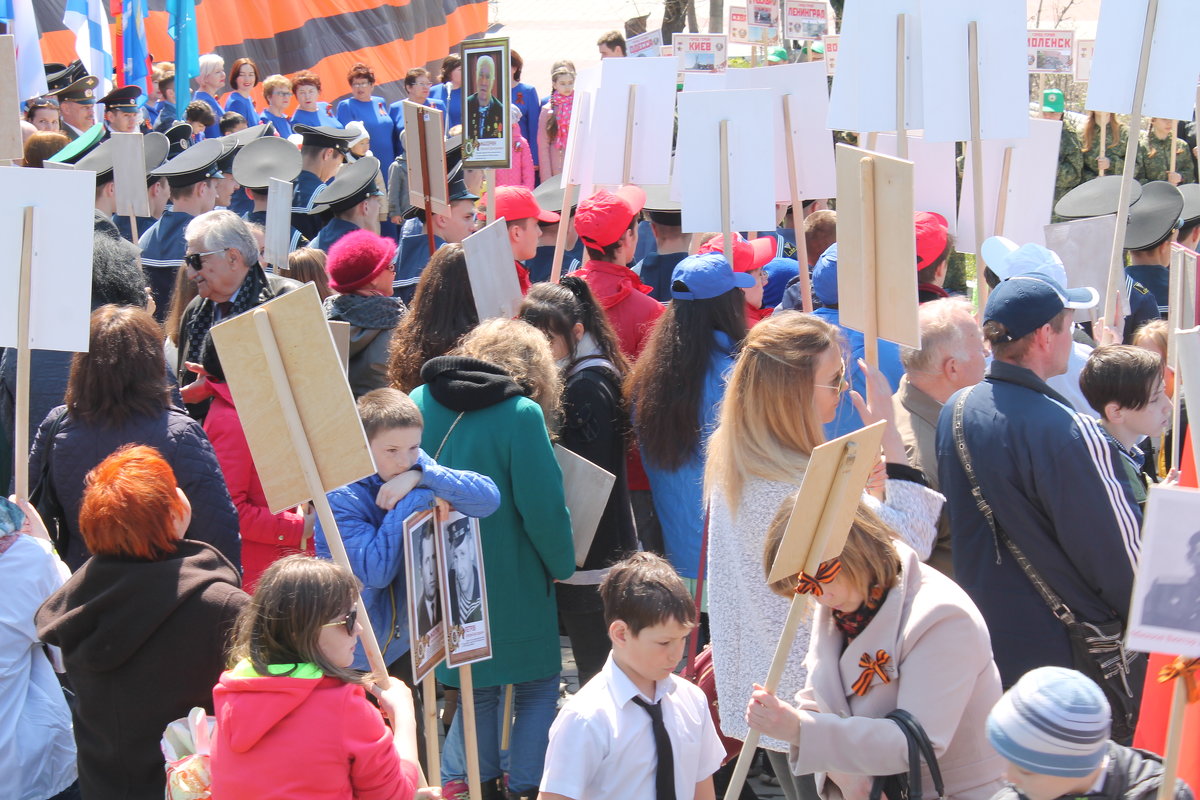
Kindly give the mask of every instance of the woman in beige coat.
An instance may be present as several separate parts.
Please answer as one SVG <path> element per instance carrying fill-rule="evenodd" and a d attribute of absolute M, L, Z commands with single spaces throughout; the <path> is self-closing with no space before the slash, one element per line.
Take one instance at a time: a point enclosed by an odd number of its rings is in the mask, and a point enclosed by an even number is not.
<path fill-rule="evenodd" d="M 985 738 L 985 718 L 1002 693 L 985 623 L 968 596 L 948 578 L 919 561 L 913 550 L 897 540 L 873 512 L 861 506 L 841 556 L 823 563 L 815 579 L 805 578 L 818 604 L 808 651 L 806 687 L 796 695 L 796 708 L 756 686 L 745 716 L 750 727 L 790 744 L 790 766 L 796 774 L 816 773 L 817 789 L 825 800 L 865 800 L 875 777 L 908 772 L 907 742 L 898 724 L 883 717 L 897 708 L 910 712 L 926 730 L 939 762 L 947 797 L 956 800 L 987 800 L 1002 787 L 1003 762 Z M 795 497 L 785 502 L 768 532 L 764 558 L 767 570 L 773 562 Z M 792 596 L 799 582 L 796 577 L 773 585 L 772 590 Z M 928 770 L 923 767 L 924 797 L 937 797 Z"/>

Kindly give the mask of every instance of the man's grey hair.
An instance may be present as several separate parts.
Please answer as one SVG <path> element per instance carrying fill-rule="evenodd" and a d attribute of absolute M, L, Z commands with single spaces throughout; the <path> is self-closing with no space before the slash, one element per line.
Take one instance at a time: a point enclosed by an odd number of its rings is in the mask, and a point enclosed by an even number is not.
<path fill-rule="evenodd" d="M 489 74 L 493 79 L 496 77 L 496 68 L 494 59 L 488 55 L 483 55 L 476 61 L 475 70 L 476 80 L 481 75 L 486 67 Z"/>
<path fill-rule="evenodd" d="M 258 245 L 250 229 L 245 221 L 233 212 L 222 209 L 208 212 L 195 217 L 186 227 L 185 236 L 190 249 L 197 252 L 205 252 L 217 250 L 233 249 L 242 254 L 244 262 L 248 268 L 258 263 Z"/>
<path fill-rule="evenodd" d="M 920 305 L 918 311 L 921 348 L 901 347 L 901 361 L 907 373 L 929 373 L 938 371 L 947 357 L 967 358 L 968 340 L 963 331 L 977 325 L 972 307 L 964 298 L 952 297 L 938 299 Z"/>

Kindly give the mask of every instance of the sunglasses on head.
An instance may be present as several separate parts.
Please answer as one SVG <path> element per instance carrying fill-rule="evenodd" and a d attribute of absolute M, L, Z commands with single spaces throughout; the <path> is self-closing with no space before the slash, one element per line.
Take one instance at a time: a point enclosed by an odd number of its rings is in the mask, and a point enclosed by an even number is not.
<path fill-rule="evenodd" d="M 355 633 L 355 629 L 357 621 L 358 611 L 357 605 L 351 611 L 342 618 L 336 621 L 324 624 L 322 627 L 332 627 L 344 625 L 347 635 L 353 636 Z"/>

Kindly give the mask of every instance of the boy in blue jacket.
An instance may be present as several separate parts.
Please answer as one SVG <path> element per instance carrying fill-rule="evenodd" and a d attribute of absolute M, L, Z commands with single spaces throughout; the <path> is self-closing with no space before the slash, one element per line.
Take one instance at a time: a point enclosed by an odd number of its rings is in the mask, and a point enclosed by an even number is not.
<path fill-rule="evenodd" d="M 403 523 L 412 513 L 433 507 L 437 497 L 449 502 L 460 513 L 474 517 L 487 517 L 498 508 L 501 497 L 493 480 L 477 473 L 440 467 L 419 448 L 424 425 L 420 410 L 406 394 L 390 387 L 369 392 L 357 401 L 377 473 L 327 494 L 354 574 L 363 584 L 361 596 L 390 673 L 411 685 L 411 665 L 407 655 L 410 647 L 403 538 Z M 332 558 L 319 521 L 315 533 L 315 548 L 319 557 Z M 353 668 L 369 670 L 361 642 L 357 648 Z"/>

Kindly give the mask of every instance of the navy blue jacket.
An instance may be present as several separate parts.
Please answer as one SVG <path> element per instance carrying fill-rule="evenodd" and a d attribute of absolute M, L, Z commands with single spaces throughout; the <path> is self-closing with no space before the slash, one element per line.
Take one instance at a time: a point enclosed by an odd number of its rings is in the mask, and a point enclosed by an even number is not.
<path fill-rule="evenodd" d="M 674 268 L 689 254 L 685 252 L 662 254 L 655 252 L 649 254 L 632 268 L 644 284 L 651 287 L 650 296 L 664 304 L 671 302 L 671 279 Z"/>
<path fill-rule="evenodd" d="M 294 181 L 292 216 L 292 225 L 311 241 L 323 227 L 319 215 L 308 215 L 308 210 L 312 208 L 314 195 L 320 187 L 324 185 L 316 175 L 308 170 L 302 170 Z"/>
<path fill-rule="evenodd" d="M 1118 453 L 1106 439 L 1095 419 L 1078 413 L 1032 371 L 1006 362 L 993 361 L 983 382 L 972 389 L 963 412 L 965 438 L 982 492 L 996 515 L 997 522 L 1077 617 L 1096 623 L 1116 618 L 1127 620 L 1134 573 L 1140 546 L 1141 511 L 1119 476 Z M 996 540 L 974 501 L 953 440 L 953 412 L 958 393 L 944 405 L 938 423 L 937 444 L 940 490 L 946 497 L 950 517 L 955 579 L 977 604 L 989 627 L 995 659 L 1006 688 L 1031 668 L 1048 665 L 1072 667 L 1072 653 L 1066 628 L 1052 613 L 1006 548 Z"/>
<path fill-rule="evenodd" d="M 310 247 L 328 252 L 332 245 L 345 235 L 359 229 L 359 226 L 338 217 L 332 217 L 320 230 L 318 234 L 310 243 Z"/>
<path fill-rule="evenodd" d="M 194 217 L 189 214 L 168 208 L 158 221 L 142 234 L 138 244 L 142 252 L 142 265 L 150 285 L 156 306 L 155 317 L 161 324 L 169 310 L 178 268 L 183 265 L 187 249 L 184 232 L 187 225 Z"/>
<path fill-rule="evenodd" d="M 402 236 L 394 261 L 395 269 L 393 284 L 393 295 L 401 298 L 406 305 L 411 304 L 422 273 L 430 258 L 427 234 L 423 231 L 419 233 Z M 445 241 L 434 235 L 435 250 L 443 245 Z"/>

